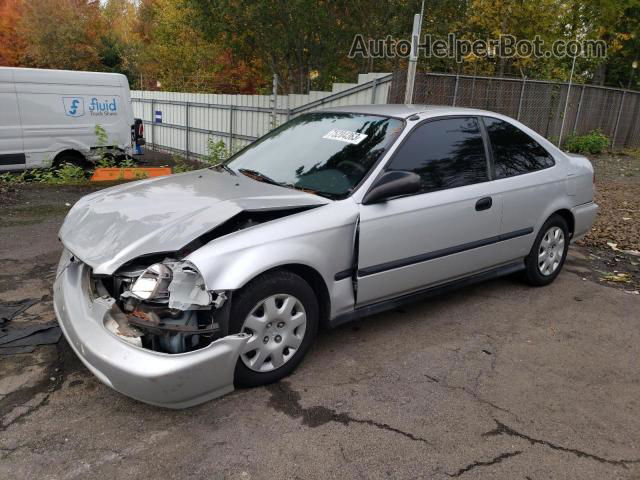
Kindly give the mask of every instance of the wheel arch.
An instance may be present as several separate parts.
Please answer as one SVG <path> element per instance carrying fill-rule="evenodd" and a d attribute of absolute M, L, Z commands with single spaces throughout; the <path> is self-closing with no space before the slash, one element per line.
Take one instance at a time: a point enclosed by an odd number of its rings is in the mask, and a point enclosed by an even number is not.
<path fill-rule="evenodd" d="M 83 153 L 75 149 L 69 148 L 61 151 L 56 154 L 51 164 L 52 167 L 56 167 L 60 166 L 61 159 L 66 156 L 72 156 L 84 162 L 88 161 L 86 157 Z"/>
<path fill-rule="evenodd" d="M 329 291 L 324 279 L 320 273 L 314 268 L 304 264 L 298 263 L 291 263 L 276 266 L 261 272 L 246 282 L 245 285 L 254 279 L 265 274 L 277 271 L 284 270 L 288 271 L 297 275 L 304 279 L 310 286 L 313 290 L 318 300 L 320 320 L 320 325 L 324 327 L 328 327 L 331 309 L 331 303 Z"/>
<path fill-rule="evenodd" d="M 551 214 L 548 218 L 554 215 L 558 215 L 564 219 L 567 223 L 568 228 L 570 237 L 572 237 L 575 231 L 575 219 L 572 212 L 569 209 L 563 208 L 558 210 L 557 210 Z"/>

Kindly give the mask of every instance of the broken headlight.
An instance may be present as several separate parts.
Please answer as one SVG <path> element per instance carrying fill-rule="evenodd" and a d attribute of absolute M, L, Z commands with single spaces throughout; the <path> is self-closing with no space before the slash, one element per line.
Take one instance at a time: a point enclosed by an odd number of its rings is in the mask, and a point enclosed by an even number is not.
<path fill-rule="evenodd" d="M 131 288 L 131 293 L 140 300 L 145 300 L 166 301 L 169 297 L 169 292 L 168 288 L 172 281 L 173 277 L 173 272 L 168 266 L 160 263 L 156 263 L 147 268 L 138 278 L 133 284 Z"/>
<path fill-rule="evenodd" d="M 206 289 L 203 278 L 194 266 L 189 262 L 180 262 L 166 261 L 162 263 L 156 263 L 146 268 L 142 273 L 137 272 L 124 272 L 120 275 L 135 275 L 130 288 L 122 294 L 122 298 L 132 297 L 139 300 L 155 303 L 168 304 L 168 308 L 182 310 L 210 308 L 213 300 L 212 296 Z M 214 307 L 219 307 L 214 301 Z"/>
<path fill-rule="evenodd" d="M 155 351 L 169 353 L 183 353 L 207 346 L 227 331 L 226 323 L 221 328 L 220 320 L 226 322 L 228 317 L 228 309 L 220 310 L 227 298 L 224 291 L 208 291 L 203 277 L 195 265 L 188 261 L 166 258 L 162 261 L 151 265 L 138 263 L 133 263 L 117 271 L 110 279 L 104 277 L 95 279 L 105 290 L 117 300 L 105 326 L 128 342 Z"/>

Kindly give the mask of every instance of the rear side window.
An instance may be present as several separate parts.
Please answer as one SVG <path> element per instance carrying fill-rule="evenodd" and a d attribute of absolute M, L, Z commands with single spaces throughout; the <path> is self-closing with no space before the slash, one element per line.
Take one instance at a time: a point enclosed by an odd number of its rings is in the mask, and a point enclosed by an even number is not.
<path fill-rule="evenodd" d="M 496 179 L 504 178 L 524 174 L 551 167 L 556 163 L 548 152 L 527 134 L 515 126 L 507 122 L 492 118 L 484 117 L 483 119 L 489 136 L 493 152 Z"/>
<path fill-rule="evenodd" d="M 387 170 L 405 170 L 417 173 L 422 178 L 422 193 L 488 181 L 488 170 L 482 136 L 477 119 L 473 117 L 468 118 L 448 118 L 427 122 L 417 127 L 397 150 Z"/>

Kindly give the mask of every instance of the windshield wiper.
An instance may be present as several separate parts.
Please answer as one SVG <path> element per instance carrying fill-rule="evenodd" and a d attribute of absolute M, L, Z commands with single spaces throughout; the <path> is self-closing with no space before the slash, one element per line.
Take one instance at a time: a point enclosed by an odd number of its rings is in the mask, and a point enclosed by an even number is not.
<path fill-rule="evenodd" d="M 274 185 L 281 186 L 285 186 L 285 185 L 270 178 L 262 173 L 255 170 L 245 168 L 241 168 L 237 170 L 246 176 L 253 178 L 256 180 L 261 181 Z"/>
<path fill-rule="evenodd" d="M 282 182 L 278 182 L 265 175 L 262 173 L 251 169 L 241 168 L 237 171 L 256 180 L 286 188 L 290 188 L 312 194 L 318 195 L 327 198 L 331 198 L 313 189 L 300 186 L 290 183 Z"/>
<path fill-rule="evenodd" d="M 218 170 L 222 169 L 235 176 L 238 174 L 232 169 L 224 162 L 222 163 L 220 163 L 209 168 L 214 169 L 218 169 Z"/>

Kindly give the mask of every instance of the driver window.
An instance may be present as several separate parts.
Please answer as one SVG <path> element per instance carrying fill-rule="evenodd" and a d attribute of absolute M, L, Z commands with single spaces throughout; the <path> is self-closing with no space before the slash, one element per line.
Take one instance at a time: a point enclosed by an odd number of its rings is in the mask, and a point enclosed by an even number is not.
<path fill-rule="evenodd" d="M 395 153 L 387 170 L 404 170 L 414 172 L 421 176 L 423 193 L 488 181 L 488 166 L 480 127 L 475 117 L 457 117 L 429 121 L 415 128 Z"/>

